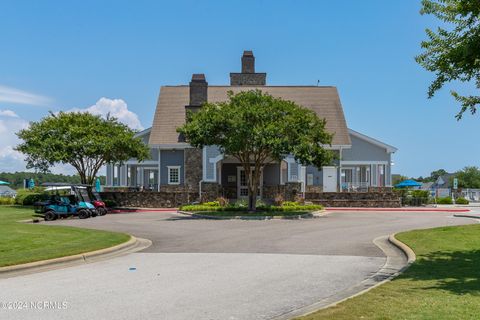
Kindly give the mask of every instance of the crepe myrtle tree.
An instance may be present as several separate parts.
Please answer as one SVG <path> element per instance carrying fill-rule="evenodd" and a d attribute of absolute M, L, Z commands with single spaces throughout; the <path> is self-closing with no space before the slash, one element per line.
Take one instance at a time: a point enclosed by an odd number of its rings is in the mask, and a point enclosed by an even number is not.
<path fill-rule="evenodd" d="M 132 157 L 142 161 L 149 157 L 149 149 L 139 138 L 135 137 L 135 132 L 127 126 L 119 122 L 115 118 L 108 116 L 104 119 L 100 116 L 81 112 L 61 112 L 57 114 L 51 114 L 37 122 L 31 122 L 29 127 L 18 132 L 17 136 L 24 141 L 15 148 L 26 155 L 27 168 L 33 168 L 41 172 L 49 172 L 50 167 L 60 163 L 72 165 L 78 172 L 82 183 L 92 185 L 100 168 L 107 163 L 122 163 Z"/>
<path fill-rule="evenodd" d="M 287 155 L 291 154 L 304 165 L 312 164 L 318 167 L 331 163 L 334 154 L 323 147 L 331 144 L 332 135 L 326 132 L 325 127 L 326 121 L 318 117 L 315 112 L 298 105 L 293 102 L 274 97 L 259 90 L 253 90 L 236 93 L 228 92 L 228 100 L 224 102 L 204 104 L 199 111 L 189 113 L 185 125 L 177 129 L 192 146 L 199 148 L 215 144 L 223 154 L 237 158 L 245 171 L 248 190 L 248 211 L 256 211 L 256 197 L 262 170 L 269 161 L 280 161 Z"/>

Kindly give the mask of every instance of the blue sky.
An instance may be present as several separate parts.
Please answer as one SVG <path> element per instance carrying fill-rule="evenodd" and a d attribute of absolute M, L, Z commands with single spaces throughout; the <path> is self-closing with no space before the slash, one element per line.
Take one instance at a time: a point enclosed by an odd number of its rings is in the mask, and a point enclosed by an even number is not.
<path fill-rule="evenodd" d="M 421 52 L 420 43 L 425 37 L 424 28 L 438 25 L 434 18 L 419 15 L 420 1 L 391 0 L 345 1 L 38 1 L 4 1 L 0 4 L 0 171 L 20 170 L 24 167 L 20 156 L 10 149 L 18 142 L 12 132 L 46 115 L 50 111 L 84 109 L 100 113 L 108 110 L 136 128 L 151 126 L 160 85 L 188 84 L 192 73 L 205 73 L 209 84 L 228 84 L 230 72 L 240 70 L 240 57 L 244 49 L 254 50 L 257 70 L 267 72 L 267 83 L 273 85 L 315 85 L 319 79 L 320 84 L 338 86 L 349 127 L 395 146 L 400 149 L 394 157 L 394 172 L 412 176 L 427 175 L 433 170 L 441 168 L 451 171 L 470 165 L 479 165 L 480 150 L 477 146 L 479 116 L 465 115 L 463 121 L 457 122 L 454 117 L 459 107 L 449 94 L 449 89 L 458 89 L 464 93 L 472 88 L 454 84 L 447 86 L 433 99 L 427 100 L 426 90 L 433 76 L 414 63 L 414 56 Z"/>

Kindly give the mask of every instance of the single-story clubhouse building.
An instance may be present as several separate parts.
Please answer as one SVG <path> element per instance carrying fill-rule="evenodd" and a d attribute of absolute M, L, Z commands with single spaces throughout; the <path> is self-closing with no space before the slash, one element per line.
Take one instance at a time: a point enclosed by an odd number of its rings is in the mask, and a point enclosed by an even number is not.
<path fill-rule="evenodd" d="M 201 194 L 208 191 L 211 196 L 224 196 L 230 199 L 239 199 L 247 197 L 247 188 L 244 170 L 236 159 L 221 154 L 216 146 L 208 146 L 201 150 L 191 147 L 176 130 L 185 123 L 187 110 L 196 110 L 206 102 L 218 102 L 227 100 L 227 91 L 236 92 L 259 89 L 274 96 L 293 101 L 316 112 L 320 118 L 326 118 L 326 130 L 334 134 L 331 149 L 338 155 L 338 159 L 329 166 L 318 168 L 311 166 L 303 166 L 290 156 L 286 156 L 282 161 L 269 163 L 263 170 L 259 197 L 272 199 L 275 194 L 292 186 L 302 192 L 322 192 L 365 191 L 374 187 L 391 187 L 391 156 L 397 149 L 392 146 L 348 128 L 337 88 L 330 86 L 270 86 L 266 84 L 266 73 L 256 73 L 255 68 L 255 59 L 251 51 L 245 51 L 241 59 L 242 69 L 240 73 L 230 73 L 230 85 L 208 85 L 204 74 L 194 74 L 189 85 L 167 86 L 161 87 L 152 127 L 136 134 L 151 148 L 151 159 L 141 162 L 132 159 L 121 165 L 107 165 L 107 188 L 138 188 L 144 190 L 171 192 L 187 192 Z"/>

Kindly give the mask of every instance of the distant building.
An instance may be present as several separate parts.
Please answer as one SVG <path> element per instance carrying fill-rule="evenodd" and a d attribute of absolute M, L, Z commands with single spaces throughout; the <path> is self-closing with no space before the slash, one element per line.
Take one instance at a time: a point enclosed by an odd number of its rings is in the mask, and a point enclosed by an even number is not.
<path fill-rule="evenodd" d="M 16 192 L 16 191 L 5 185 L 0 185 L 0 197 L 15 197 L 17 193 Z"/>

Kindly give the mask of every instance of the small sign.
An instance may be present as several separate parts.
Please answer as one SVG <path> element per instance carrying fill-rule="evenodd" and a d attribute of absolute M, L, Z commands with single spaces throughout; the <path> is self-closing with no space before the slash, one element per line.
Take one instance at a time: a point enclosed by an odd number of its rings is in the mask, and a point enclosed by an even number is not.
<path fill-rule="evenodd" d="M 453 183 L 453 189 L 456 189 L 454 190 L 458 189 L 458 179 L 456 178 L 454 178 Z"/>
<path fill-rule="evenodd" d="M 234 175 L 229 175 L 228 178 L 227 177 L 229 183 L 237 182 L 236 181 L 236 176 Z"/>

